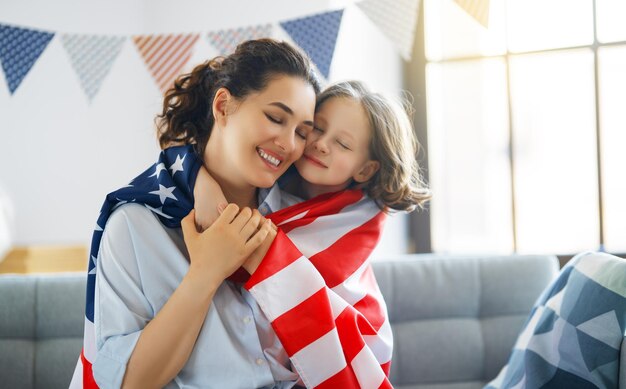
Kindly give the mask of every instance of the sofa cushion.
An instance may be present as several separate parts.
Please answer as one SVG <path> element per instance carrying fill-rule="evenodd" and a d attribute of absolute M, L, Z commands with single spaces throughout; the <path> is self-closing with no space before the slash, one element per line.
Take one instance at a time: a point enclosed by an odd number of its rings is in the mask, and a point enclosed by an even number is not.
<path fill-rule="evenodd" d="M 388 260 L 373 263 L 376 277 L 388 307 L 390 321 L 394 334 L 394 356 L 392 360 L 390 378 L 396 388 L 480 388 L 495 376 L 505 363 L 515 339 L 537 297 L 558 271 L 558 262 L 554 256 L 528 256 L 476 257 L 425 254 L 402 256 Z"/>
<path fill-rule="evenodd" d="M 14 388 L 67 388 L 74 370 L 82 345 L 86 277 L 82 274 L 57 274 L 44 276 L 0 275 L 0 367 L 1 387 Z"/>

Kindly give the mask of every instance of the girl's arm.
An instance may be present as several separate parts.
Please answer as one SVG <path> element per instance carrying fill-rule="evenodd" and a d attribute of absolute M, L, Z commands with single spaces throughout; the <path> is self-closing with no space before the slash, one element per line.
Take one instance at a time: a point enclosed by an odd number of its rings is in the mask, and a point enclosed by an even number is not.
<path fill-rule="evenodd" d="M 185 364 L 191 353 L 215 293 L 222 281 L 236 270 L 241 264 L 264 240 L 270 230 L 270 225 L 258 213 L 254 213 L 248 208 L 240 209 L 235 205 L 230 203 L 208 230 L 201 233 L 197 232 L 194 222 L 194 210 L 181 221 L 183 232 L 191 263 L 188 273 L 163 307 L 143 330 L 129 359 L 122 387 L 127 388 L 140 388 L 163 387 L 175 377 Z"/>
<path fill-rule="evenodd" d="M 203 231 L 210 227 L 219 215 L 217 209 L 218 205 L 228 203 L 218 183 L 213 179 L 205 168 L 201 167 L 198 172 L 194 188 L 194 196 L 195 222 L 198 230 Z"/>

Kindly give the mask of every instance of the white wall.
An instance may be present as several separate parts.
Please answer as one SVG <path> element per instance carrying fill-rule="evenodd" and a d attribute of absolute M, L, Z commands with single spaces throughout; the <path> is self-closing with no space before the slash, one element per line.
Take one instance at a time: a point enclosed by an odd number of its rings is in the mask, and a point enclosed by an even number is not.
<path fill-rule="evenodd" d="M 154 161 L 159 150 L 154 133 L 153 120 L 161 105 L 161 95 L 132 43 L 127 40 L 99 92 L 90 104 L 83 92 L 58 37 L 55 36 L 12 97 L 1 72 L 0 80 L 0 184 L 12 202 L 15 215 L 13 233 L 15 245 L 70 244 L 88 244 L 104 195 L 126 183 Z M 184 0 L 174 3 L 163 0 L 145 0 L 141 1 L 111 0 L 104 2 L 77 0 L 30 0 L 12 2 L 0 0 L 0 23 L 59 32 L 116 35 L 193 32 L 204 32 L 281 21 L 346 7 L 331 69 L 330 81 L 355 78 L 363 80 L 375 90 L 396 95 L 402 86 L 401 63 L 397 52 L 377 27 L 350 1 L 335 1 L 296 2 L 285 0 L 266 2 L 237 0 L 226 2 Z M 379 252 L 394 253 L 406 252 L 406 216 L 394 216 L 388 223 Z M 191 57 L 190 66 L 216 54 L 202 38 Z M 283 39 L 287 35 L 275 26 L 275 37 Z"/>

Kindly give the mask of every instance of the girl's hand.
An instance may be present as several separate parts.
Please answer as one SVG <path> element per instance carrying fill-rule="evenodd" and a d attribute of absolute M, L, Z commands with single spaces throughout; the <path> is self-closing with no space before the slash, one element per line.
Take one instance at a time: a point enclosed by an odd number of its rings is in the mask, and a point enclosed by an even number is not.
<path fill-rule="evenodd" d="M 251 255 L 264 241 L 271 229 L 271 225 L 257 212 L 253 212 L 248 206 L 240 210 L 238 206 L 234 204 L 228 204 L 213 224 L 205 231 L 201 233 L 196 230 L 195 221 L 195 213 L 194 209 L 181 222 L 184 239 L 191 260 L 190 271 L 204 272 L 215 282 L 219 284 L 241 266 L 245 259 Z"/>
<path fill-rule="evenodd" d="M 199 170 L 194 187 L 194 197 L 195 219 L 197 230 L 201 232 L 204 231 L 212 225 L 219 216 L 218 207 L 220 205 L 228 203 L 218 183 L 213 179 L 205 168 L 201 167 Z"/>
<path fill-rule="evenodd" d="M 267 253 L 277 234 L 277 227 L 269 220 L 266 221 L 271 225 L 271 228 L 261 245 L 257 248 L 254 251 L 244 262 L 242 266 L 249 274 L 253 274 L 256 270 L 260 264 Z"/>

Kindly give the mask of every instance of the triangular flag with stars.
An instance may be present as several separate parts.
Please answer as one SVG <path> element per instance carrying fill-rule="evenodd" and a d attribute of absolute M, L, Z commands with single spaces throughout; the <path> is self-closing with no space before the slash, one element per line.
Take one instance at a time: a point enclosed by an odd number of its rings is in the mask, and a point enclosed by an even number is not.
<path fill-rule="evenodd" d="M 126 37 L 94 35 L 62 34 L 61 41 L 68 55 L 72 65 L 78 76 L 82 87 L 90 102 L 98 92 L 103 81 L 107 75 L 120 52 Z"/>
<path fill-rule="evenodd" d="M 4 25 L 0 25 L 0 58 L 8 86 L 11 94 L 13 94 L 47 46 L 55 34 L 42 31 L 21 28 Z"/>
<path fill-rule="evenodd" d="M 299 46 L 306 52 L 326 79 L 328 79 L 338 33 L 342 18 L 343 10 L 338 10 L 279 23 L 295 42 Z"/>
<path fill-rule="evenodd" d="M 217 49 L 220 55 L 228 55 L 234 52 L 237 45 L 243 41 L 270 37 L 272 32 L 272 24 L 264 24 L 266 25 L 261 25 L 245 27 L 234 29 L 221 30 L 216 32 L 209 32 L 207 35 L 208 42 Z"/>
<path fill-rule="evenodd" d="M 191 51 L 199 38 L 198 34 L 183 34 L 179 35 L 156 35 L 134 36 L 133 41 L 153 76 L 160 90 L 164 92 L 173 86 L 173 81 L 179 76 L 182 69 L 189 59 L 191 55 Z"/>
<path fill-rule="evenodd" d="M 410 60 L 412 51 L 419 8 L 420 0 L 365 0 L 356 4 L 368 17 L 372 22 L 378 26 L 391 42 L 395 44 L 401 55 L 406 61 Z"/>
<path fill-rule="evenodd" d="M 454 0 L 460 7 L 482 25 L 487 28 L 489 20 L 489 10 L 490 0 Z"/>

